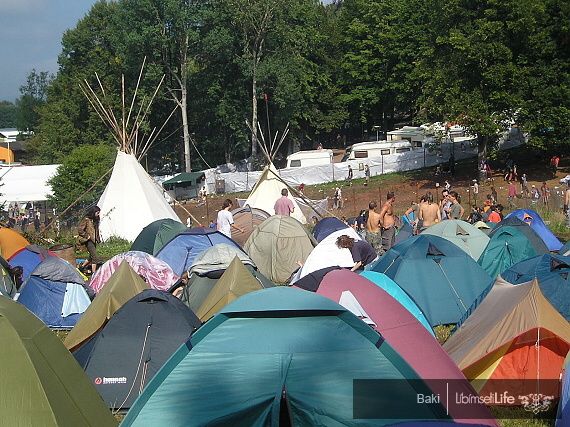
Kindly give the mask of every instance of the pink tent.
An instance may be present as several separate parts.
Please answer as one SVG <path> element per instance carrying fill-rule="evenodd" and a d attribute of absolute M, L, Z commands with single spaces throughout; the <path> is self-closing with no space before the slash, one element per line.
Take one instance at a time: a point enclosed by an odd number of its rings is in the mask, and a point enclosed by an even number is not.
<path fill-rule="evenodd" d="M 395 299 L 373 282 L 347 269 L 337 269 L 326 274 L 316 293 L 324 296 L 346 307 L 380 333 L 384 338 L 416 371 L 437 394 L 444 397 L 447 393 L 446 386 L 454 393 L 476 394 L 469 382 L 450 357 L 423 325 L 404 307 Z M 458 422 L 473 423 L 495 426 L 499 425 L 484 405 L 470 406 L 469 414 L 473 419 L 461 419 L 466 415 L 460 406 L 450 404 L 447 407 L 451 416 Z M 446 404 L 443 398 L 441 403 Z"/>
<path fill-rule="evenodd" d="M 124 259 L 130 265 L 135 272 L 144 278 L 150 288 L 161 290 L 169 290 L 179 279 L 170 266 L 165 262 L 147 253 L 139 251 L 129 251 L 115 256 L 103 264 L 93 275 L 89 283 L 96 293 L 100 291 Z"/>

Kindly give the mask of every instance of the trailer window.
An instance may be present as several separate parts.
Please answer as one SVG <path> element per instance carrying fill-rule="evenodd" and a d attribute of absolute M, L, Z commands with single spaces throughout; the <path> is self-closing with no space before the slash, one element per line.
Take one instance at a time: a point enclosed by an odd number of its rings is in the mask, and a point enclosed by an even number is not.
<path fill-rule="evenodd" d="M 368 151 L 355 151 L 355 158 L 367 158 L 368 156 Z"/>
<path fill-rule="evenodd" d="M 300 167 L 301 165 L 301 160 L 292 160 L 291 159 L 289 167 L 290 166 L 291 167 Z"/>
<path fill-rule="evenodd" d="M 399 153 L 406 152 L 410 151 L 410 148 L 408 147 L 404 148 L 398 148 L 396 149 L 396 153 Z"/>
<path fill-rule="evenodd" d="M 390 153 L 390 149 L 382 149 L 381 151 L 381 155 L 389 155 Z"/>

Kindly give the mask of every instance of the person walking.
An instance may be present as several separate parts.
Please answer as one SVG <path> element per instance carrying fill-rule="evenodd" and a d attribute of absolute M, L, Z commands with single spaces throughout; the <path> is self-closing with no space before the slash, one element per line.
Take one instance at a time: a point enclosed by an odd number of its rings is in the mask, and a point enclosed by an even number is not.
<path fill-rule="evenodd" d="M 349 186 L 352 186 L 353 174 L 353 170 L 351 166 L 352 165 L 348 165 L 348 173 L 347 180 L 349 184 Z"/>
<path fill-rule="evenodd" d="M 514 182 L 515 181 L 509 181 L 508 191 L 508 195 L 509 207 L 512 208 L 518 208 L 518 207 L 514 201 L 515 198 L 517 194 L 516 188 Z"/>
<path fill-rule="evenodd" d="M 550 195 L 550 191 L 549 187 L 546 182 L 543 182 L 543 183 L 540 189 L 543 204 L 547 207 L 548 203 Z"/>
<path fill-rule="evenodd" d="M 472 192 L 473 193 L 474 205 L 477 206 L 478 197 L 479 193 L 479 187 L 477 179 L 473 179 Z"/>
<path fill-rule="evenodd" d="M 368 186 L 369 185 L 370 177 L 370 169 L 368 164 L 366 164 L 365 167 L 365 181 L 364 186 Z"/>
<path fill-rule="evenodd" d="M 78 242 L 86 249 L 90 256 L 80 265 L 79 269 L 84 273 L 94 273 L 101 261 L 96 248 L 97 244 L 101 242 L 99 230 L 100 220 L 100 208 L 97 206 L 92 206 L 87 212 L 85 216 L 80 223 L 78 227 Z M 88 269 L 89 265 L 92 269 Z"/>
<path fill-rule="evenodd" d="M 230 211 L 233 205 L 233 203 L 230 199 L 226 199 L 222 205 L 222 209 L 218 212 L 217 219 L 217 230 L 231 239 L 231 229 L 234 228 L 239 231 L 243 233 L 244 230 L 234 224 L 233 214 Z"/>
<path fill-rule="evenodd" d="M 294 206 L 292 201 L 288 197 L 288 191 L 285 187 L 281 191 L 281 197 L 275 202 L 274 209 L 276 215 L 283 215 L 290 216 L 294 211 Z"/>

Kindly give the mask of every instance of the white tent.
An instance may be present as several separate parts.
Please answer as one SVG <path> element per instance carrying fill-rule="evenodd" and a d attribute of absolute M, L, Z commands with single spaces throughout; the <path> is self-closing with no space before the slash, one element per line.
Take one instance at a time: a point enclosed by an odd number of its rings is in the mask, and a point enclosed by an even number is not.
<path fill-rule="evenodd" d="M 281 196 L 282 189 L 287 187 L 283 181 L 279 176 L 277 171 L 273 164 L 265 167 L 256 184 L 244 204 L 254 208 L 262 209 L 272 215 L 275 215 L 274 204 Z M 291 216 L 303 224 L 307 224 L 307 220 L 298 204 L 289 192 L 288 198 L 292 201 L 295 208 Z"/>
<path fill-rule="evenodd" d="M 48 195 L 52 194 L 51 186 L 47 185 L 47 181 L 54 176 L 59 165 L 41 165 L 39 166 L 16 166 L 2 167 L 0 170 L 0 202 L 13 203 L 13 202 L 24 203 L 31 201 L 46 201 Z"/>
<path fill-rule="evenodd" d="M 101 209 L 100 233 L 103 240 L 113 236 L 119 237 L 132 242 L 145 227 L 155 220 L 169 218 L 181 221 L 163 196 L 163 192 L 153 181 L 137 160 L 133 154 L 128 154 L 122 151 L 118 151 L 117 156 L 111 177 L 98 204 Z"/>

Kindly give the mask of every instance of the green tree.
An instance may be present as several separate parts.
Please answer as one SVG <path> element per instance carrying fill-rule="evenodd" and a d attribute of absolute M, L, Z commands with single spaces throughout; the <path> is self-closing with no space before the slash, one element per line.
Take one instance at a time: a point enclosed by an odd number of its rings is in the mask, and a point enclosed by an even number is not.
<path fill-rule="evenodd" d="M 38 74 L 34 68 L 28 76 L 26 85 L 20 87 L 21 97 L 16 100 L 16 127 L 21 131 L 33 131 L 38 127 L 40 118 L 39 109 L 45 104 L 48 88 L 54 77 L 47 72 L 39 72 Z"/>
<path fill-rule="evenodd" d="M 121 59 L 117 56 L 114 42 L 116 27 L 114 19 L 117 13 L 117 3 L 101 0 L 95 3 L 87 15 L 77 23 L 76 27 L 65 32 L 62 38 L 63 49 L 58 59 L 59 69 L 57 76 L 49 88 L 46 104 L 40 109 L 40 132 L 35 135 L 30 145 L 26 160 L 35 163 L 47 164 L 60 163 L 74 148 L 84 145 L 107 143 L 112 151 L 111 147 L 116 146 L 108 129 L 90 105 L 80 87 L 81 82 L 88 81 L 93 87 L 98 88 L 97 76 L 107 90 L 105 102 L 118 108 L 114 109 L 120 112 L 121 78 L 123 71 Z M 128 88 L 134 87 L 129 81 Z"/>
<path fill-rule="evenodd" d="M 16 111 L 17 113 L 16 107 L 13 102 L 7 101 L 0 101 L 0 128 L 16 128 Z"/>
<path fill-rule="evenodd" d="M 115 152 L 105 145 L 84 145 L 74 149 L 64 160 L 58 168 L 55 176 L 51 178 L 48 182 L 52 189 L 52 195 L 48 196 L 48 201 L 61 212 L 77 201 L 78 206 L 88 206 L 96 202 L 100 197 L 110 177 L 109 171 L 115 161 Z"/>

